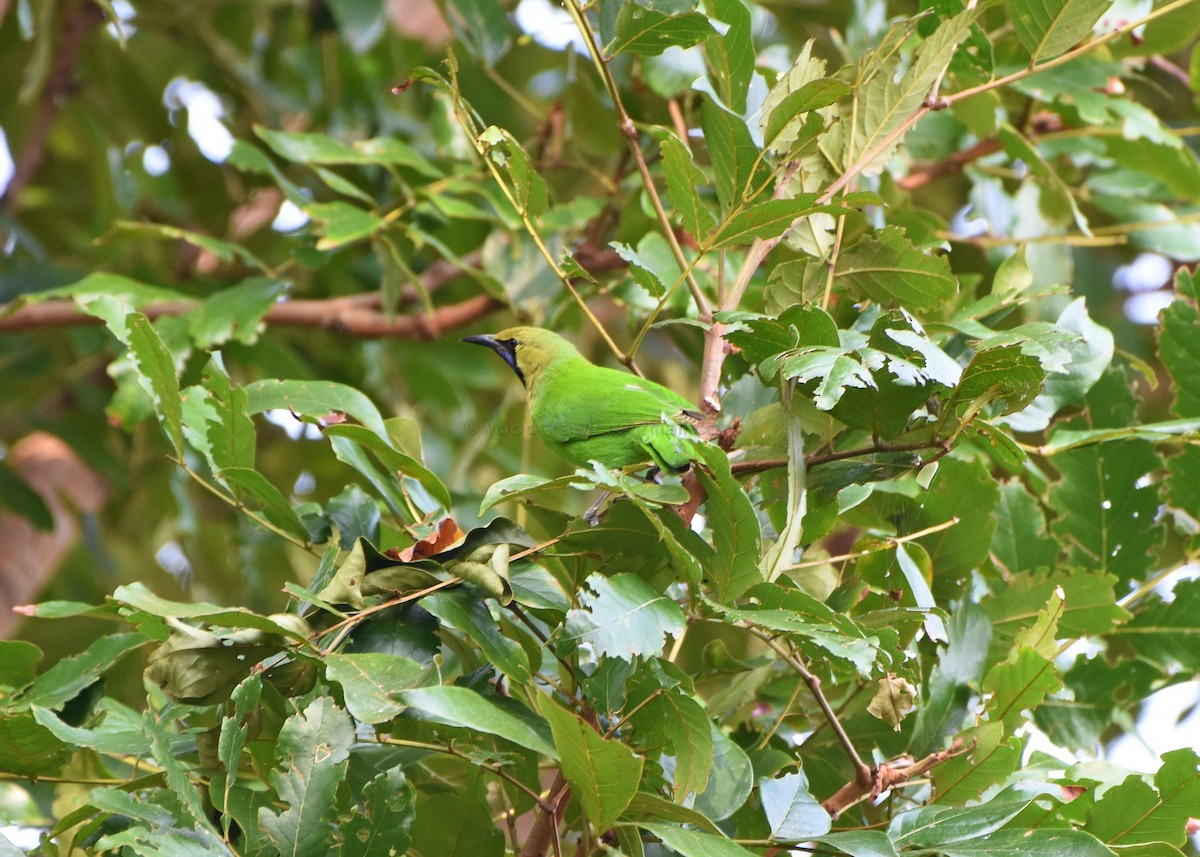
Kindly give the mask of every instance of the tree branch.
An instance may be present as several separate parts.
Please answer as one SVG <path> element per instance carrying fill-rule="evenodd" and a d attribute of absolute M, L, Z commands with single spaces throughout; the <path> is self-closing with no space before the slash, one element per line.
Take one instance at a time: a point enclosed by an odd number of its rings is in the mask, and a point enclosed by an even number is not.
<path fill-rule="evenodd" d="M 61 106 L 61 102 L 75 87 L 74 66 L 85 38 L 93 28 L 105 20 L 99 4 L 85 2 L 76 6 L 63 20 L 54 64 L 42 90 L 37 110 L 15 163 L 13 175 L 0 201 L 4 211 L 12 213 L 22 192 L 36 174 L 44 158 L 46 141 L 52 124 Z"/>
<path fill-rule="evenodd" d="M 906 757 L 882 764 L 872 770 L 869 782 L 863 783 L 858 780 L 846 783 L 832 796 L 822 803 L 822 807 L 836 820 L 843 811 L 864 797 L 876 797 L 887 790 L 924 774 L 936 766 L 954 757 L 970 751 L 975 746 L 974 742 L 965 746 L 960 738 L 956 738 L 952 744 L 945 750 L 932 753 L 916 762 Z"/>
<path fill-rule="evenodd" d="M 268 325 L 306 327 L 333 330 L 365 339 L 390 338 L 425 340 L 436 339 L 446 330 L 465 326 L 503 307 L 503 302 L 489 295 L 480 295 L 427 312 L 388 317 L 379 309 L 364 305 L 360 295 L 327 299 L 293 300 L 273 305 L 261 319 Z M 53 300 L 27 306 L 0 317 L 0 334 L 22 332 L 34 329 L 99 324 L 101 319 L 79 311 L 71 300 Z M 181 315 L 196 309 L 201 304 L 193 301 L 175 301 L 152 304 L 139 308 L 150 319 Z"/>

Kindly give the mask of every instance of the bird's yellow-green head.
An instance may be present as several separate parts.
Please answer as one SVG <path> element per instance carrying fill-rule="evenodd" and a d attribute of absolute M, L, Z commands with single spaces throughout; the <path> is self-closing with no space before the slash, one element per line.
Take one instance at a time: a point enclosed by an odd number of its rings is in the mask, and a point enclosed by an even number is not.
<path fill-rule="evenodd" d="M 545 329 L 528 326 L 518 326 L 506 329 L 497 333 L 465 337 L 462 341 L 485 346 L 491 348 L 507 362 L 527 388 L 531 389 L 546 370 L 551 366 L 574 359 L 582 359 L 575 346 L 557 334 Z"/>

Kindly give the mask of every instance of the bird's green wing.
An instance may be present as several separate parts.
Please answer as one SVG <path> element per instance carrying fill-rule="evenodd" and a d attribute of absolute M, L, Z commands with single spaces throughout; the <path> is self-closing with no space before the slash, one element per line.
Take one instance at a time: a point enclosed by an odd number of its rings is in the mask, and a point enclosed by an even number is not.
<path fill-rule="evenodd" d="M 682 423 L 690 422 L 690 403 L 674 392 L 653 382 L 613 370 L 604 370 L 603 373 L 588 373 L 576 379 L 574 383 L 558 383 L 535 408 L 534 419 L 537 431 L 561 442 L 585 439 L 609 433 L 627 431 L 636 427 L 662 425 L 664 420 Z"/>

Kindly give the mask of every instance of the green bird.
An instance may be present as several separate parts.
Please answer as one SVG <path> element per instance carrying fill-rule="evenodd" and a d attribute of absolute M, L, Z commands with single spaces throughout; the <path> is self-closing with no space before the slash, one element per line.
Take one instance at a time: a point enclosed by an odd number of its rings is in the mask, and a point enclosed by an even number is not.
<path fill-rule="evenodd" d="M 702 419 L 687 400 L 662 385 L 624 372 L 591 364 L 570 342 L 553 332 L 535 327 L 517 326 L 492 334 L 466 337 L 461 341 L 490 347 L 506 361 L 524 385 L 534 429 L 550 448 L 575 464 L 586 467 L 593 459 L 612 469 L 650 463 L 662 470 L 677 473 L 686 470 L 696 456 L 694 444 L 701 442 L 690 427 Z"/>

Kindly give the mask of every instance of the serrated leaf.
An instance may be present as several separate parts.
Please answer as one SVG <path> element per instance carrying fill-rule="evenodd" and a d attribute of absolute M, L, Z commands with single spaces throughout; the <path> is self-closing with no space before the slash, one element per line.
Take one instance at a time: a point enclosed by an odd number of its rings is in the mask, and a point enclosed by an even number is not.
<path fill-rule="evenodd" d="M 708 184 L 707 178 L 693 162 L 690 154 L 682 142 L 672 134 L 667 133 L 660 145 L 664 172 L 666 178 L 668 195 L 673 208 L 680 216 L 683 227 L 699 241 L 714 228 L 715 222 L 712 215 L 701 203 L 697 189 Z"/>
<path fill-rule="evenodd" d="M 178 455 L 183 455 L 182 414 L 179 381 L 172 356 L 148 318 L 140 312 L 129 312 L 127 305 L 109 296 L 102 296 L 92 299 L 80 299 L 80 306 L 85 311 L 102 319 L 114 335 L 128 347 L 138 374 L 139 383 L 150 397 L 163 429 Z"/>
<path fill-rule="evenodd" d="M 759 157 L 759 153 L 744 119 L 731 113 L 706 98 L 703 104 L 701 114 L 702 127 L 712 163 L 716 190 L 723 216 L 726 217 L 746 200 L 752 200 L 769 181 L 770 177 Z M 735 229 L 738 236 L 748 231 L 723 222 L 720 230 Z M 772 227 L 776 224 L 781 216 L 777 207 L 771 210 L 777 215 Z M 705 244 L 716 247 L 716 238 L 710 238 Z M 740 215 L 732 222 L 738 223 Z"/>
<path fill-rule="evenodd" d="M 1189 819 L 1200 805 L 1200 759 L 1194 749 L 1182 748 L 1162 753 L 1163 764 L 1154 776 L 1154 787 L 1150 786 L 1140 774 L 1132 774 L 1122 783 L 1109 791 L 1092 807 L 1085 830 L 1110 846 L 1133 846 L 1141 843 L 1164 842 L 1176 847 L 1184 846 L 1187 837 L 1185 831 Z"/>
<path fill-rule="evenodd" d="M 847 84 L 834 78 L 820 78 L 806 82 L 797 89 L 788 93 L 775 105 L 767 117 L 763 130 L 764 148 L 772 148 L 778 139 L 799 117 L 816 110 L 826 107 L 851 94 L 852 90 Z"/>
<path fill-rule="evenodd" d="M 755 54 L 752 38 L 752 20 L 750 12 L 740 0 L 710 0 L 709 9 L 715 12 L 715 18 L 728 26 L 724 33 L 708 39 L 706 43 L 706 54 L 714 73 L 713 79 L 724 103 L 738 113 L 746 111 L 747 92 L 754 72 Z"/>
<path fill-rule="evenodd" d="M 604 52 L 609 58 L 624 52 L 644 56 L 657 56 L 670 47 L 689 47 L 715 32 L 705 15 L 692 12 L 679 15 L 666 15 L 635 2 L 624 2 L 617 17 L 615 36 L 604 48 Z"/>
<path fill-rule="evenodd" d="M 495 126 L 490 126 L 478 138 L 488 157 L 508 176 L 514 203 L 519 213 L 529 217 L 536 217 L 544 213 L 549 207 L 548 191 L 545 181 L 537 172 L 530 158 L 514 137 L 506 131 Z"/>
<path fill-rule="evenodd" d="M 30 711 L 6 711 L 0 711 L 0 771 L 32 779 L 56 771 L 71 758 L 75 749 L 61 740 L 36 720 Z"/>
<path fill-rule="evenodd" d="M 902 228 L 889 226 L 847 249 L 839 257 L 835 273 L 836 283 L 849 289 L 853 294 L 866 296 L 886 306 L 900 305 L 914 309 L 930 309 L 943 305 L 957 293 L 958 283 L 945 256 L 926 254 L 911 243 Z"/>
<path fill-rule="evenodd" d="M 218 757 L 227 771 L 220 792 L 220 800 L 214 797 L 214 803 L 229 816 L 242 753 L 249 739 L 250 720 L 255 716 L 262 693 L 262 679 L 260 674 L 253 674 L 241 682 L 231 693 L 232 710 L 222 719 L 218 739 Z"/>
<path fill-rule="evenodd" d="M 543 695 L 538 698 L 542 713 L 550 725 L 563 774 L 591 823 L 600 831 L 608 830 L 630 803 L 641 781 L 643 760 L 621 743 L 603 737 L 572 713 L 564 709 L 549 696 Z"/>
<path fill-rule="evenodd" d="M 684 628 L 684 615 L 677 605 L 634 574 L 619 574 L 610 578 L 597 573 L 588 577 L 579 596 L 580 607 L 569 611 L 558 639 L 563 642 L 589 645 L 596 653 L 628 660 L 640 656 L 654 656 L 661 653 L 667 635 L 677 636 Z"/>
<path fill-rule="evenodd" d="M 726 603 L 733 601 L 752 586 L 763 581 L 758 565 L 761 530 L 754 507 L 739 483 L 731 474 L 727 455 L 717 448 L 705 446 L 702 451 L 709 472 L 697 470 L 696 475 L 706 492 L 706 516 L 713 533 L 715 556 L 706 566 L 707 580 L 717 600 Z"/>
<path fill-rule="evenodd" d="M 803 194 L 790 199 L 770 199 L 755 203 L 725 219 L 716 231 L 705 240 L 705 247 L 713 249 L 747 244 L 756 239 L 774 238 L 786 232 L 796 220 L 810 214 L 829 210 L 827 206 L 814 205 L 817 194 Z"/>
<path fill-rule="evenodd" d="M 59 740 L 76 748 L 86 747 L 102 754 L 119 755 L 137 755 L 144 752 L 149 743 L 141 717 L 134 711 L 106 697 L 101 704 L 101 721 L 92 728 L 70 725 L 49 709 L 34 705 L 30 706 L 30 711 L 36 721 L 47 729 Z"/>
<path fill-rule="evenodd" d="M 1140 657 L 1165 669 L 1177 665 L 1189 670 L 1200 670 L 1200 619 L 1200 579 L 1176 583 L 1172 600 L 1168 602 L 1153 598 L 1125 625 L 1111 631 L 1111 636 L 1124 642 Z"/>
<path fill-rule="evenodd" d="M 286 720 L 280 733 L 276 751 L 279 767 L 270 773 L 270 781 L 286 808 L 278 813 L 266 807 L 259 810 L 258 823 L 282 854 L 297 857 L 326 857 L 330 853 L 333 836 L 333 822 L 336 816 L 335 792 L 345 776 L 349 751 L 354 741 L 354 730 L 350 717 L 327 697 L 320 697 Z"/>
<path fill-rule="evenodd" d="M 22 706 L 36 705 L 50 709 L 58 709 L 94 682 L 105 672 L 133 651 L 147 642 L 147 637 L 139 633 L 123 633 L 104 636 L 94 640 L 83 653 L 61 659 L 37 678 L 21 696 Z"/>
<path fill-rule="evenodd" d="M 1009 7 L 1014 31 L 1030 55 L 1030 64 L 1036 64 L 1064 53 L 1090 34 L 1094 25 L 1111 5 L 1110 0 L 1010 0 Z"/>

